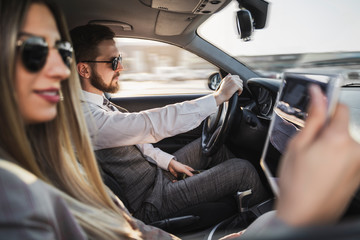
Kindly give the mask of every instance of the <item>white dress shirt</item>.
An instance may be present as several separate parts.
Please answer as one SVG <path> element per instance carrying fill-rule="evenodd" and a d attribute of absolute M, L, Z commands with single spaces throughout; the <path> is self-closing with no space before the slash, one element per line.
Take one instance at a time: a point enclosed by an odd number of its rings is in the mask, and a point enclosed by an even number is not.
<path fill-rule="evenodd" d="M 125 113 L 118 111 L 113 111 L 103 104 L 104 96 L 84 91 L 83 90 L 82 103 L 88 128 L 94 149 L 97 150 L 121 146 L 125 146 L 139 144 L 138 146 L 143 153 L 156 161 L 159 167 L 168 171 L 168 163 L 175 157 L 163 151 L 158 148 L 154 148 L 152 144 L 165 138 L 189 131 L 197 127 L 209 115 L 216 112 L 217 107 L 215 99 L 212 94 L 193 100 L 165 106 L 166 107 L 152 109 L 135 113 Z"/>

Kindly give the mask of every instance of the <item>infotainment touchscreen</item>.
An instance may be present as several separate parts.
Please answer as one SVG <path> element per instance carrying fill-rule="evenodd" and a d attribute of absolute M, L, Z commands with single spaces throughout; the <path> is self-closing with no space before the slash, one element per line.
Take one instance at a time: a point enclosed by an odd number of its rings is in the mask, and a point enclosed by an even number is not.
<path fill-rule="evenodd" d="M 310 99 L 309 94 L 309 87 L 311 84 L 315 84 L 319 85 L 327 99 L 328 105 L 328 115 L 330 116 L 337 101 L 340 87 L 342 80 L 341 75 L 303 74 L 305 73 L 285 73 L 284 75 L 282 84 L 278 94 L 267 136 L 262 154 L 260 163 L 265 173 L 271 187 L 275 195 L 279 196 L 279 191 L 277 183 L 277 174 L 279 161 L 289 141 L 296 132 L 300 131 L 304 126 L 307 115 L 307 110 Z"/>

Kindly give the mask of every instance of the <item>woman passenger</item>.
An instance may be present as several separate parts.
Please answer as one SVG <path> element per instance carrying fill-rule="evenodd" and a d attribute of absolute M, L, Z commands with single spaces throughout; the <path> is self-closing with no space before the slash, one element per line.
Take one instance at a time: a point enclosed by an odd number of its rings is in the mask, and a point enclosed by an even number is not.
<path fill-rule="evenodd" d="M 175 237 L 158 229 L 146 225 L 130 216 L 119 200 L 108 192 L 101 179 L 89 139 L 79 100 L 80 86 L 72 59 L 73 55 L 67 28 L 63 16 L 54 4 L 46 0 L 1 0 L 0 5 L 0 48 L 1 52 L 0 71 L 0 133 L 0 236 L 4 239 L 152 239 L 171 239 Z"/>

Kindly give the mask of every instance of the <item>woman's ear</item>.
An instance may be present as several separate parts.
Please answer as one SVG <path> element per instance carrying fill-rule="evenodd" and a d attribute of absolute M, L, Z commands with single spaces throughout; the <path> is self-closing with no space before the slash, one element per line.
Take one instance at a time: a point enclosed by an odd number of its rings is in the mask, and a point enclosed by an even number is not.
<path fill-rule="evenodd" d="M 86 79 L 90 78 L 90 68 L 88 64 L 84 63 L 78 63 L 77 66 L 77 71 L 81 78 L 86 78 Z"/>

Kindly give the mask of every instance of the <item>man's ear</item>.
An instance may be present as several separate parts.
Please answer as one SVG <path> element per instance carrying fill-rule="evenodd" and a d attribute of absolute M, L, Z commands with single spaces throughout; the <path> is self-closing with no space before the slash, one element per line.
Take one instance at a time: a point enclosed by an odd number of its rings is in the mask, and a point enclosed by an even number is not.
<path fill-rule="evenodd" d="M 78 63 L 77 66 L 77 71 L 80 76 L 80 77 L 85 78 L 90 78 L 90 76 L 91 74 L 89 65 L 85 63 Z"/>

